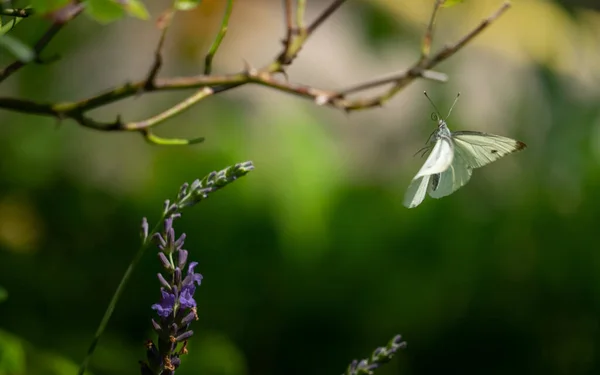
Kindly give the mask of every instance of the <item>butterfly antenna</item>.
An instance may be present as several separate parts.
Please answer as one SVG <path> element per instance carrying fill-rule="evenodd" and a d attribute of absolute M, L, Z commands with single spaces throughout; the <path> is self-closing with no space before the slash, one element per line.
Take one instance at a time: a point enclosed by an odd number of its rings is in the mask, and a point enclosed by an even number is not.
<path fill-rule="evenodd" d="M 428 95 L 426 91 L 424 91 L 424 94 L 434 108 L 437 113 L 437 114 L 439 117 L 439 119 L 442 119 L 441 113 L 440 112 L 437 107 L 436 107 L 434 103 Z M 433 115 L 432 116 L 433 118 Z"/>
<path fill-rule="evenodd" d="M 458 92 L 454 101 L 449 111 L 447 116 L 446 116 L 446 120 L 448 119 L 450 115 L 453 109 L 459 98 L 460 94 L 460 92 Z"/>

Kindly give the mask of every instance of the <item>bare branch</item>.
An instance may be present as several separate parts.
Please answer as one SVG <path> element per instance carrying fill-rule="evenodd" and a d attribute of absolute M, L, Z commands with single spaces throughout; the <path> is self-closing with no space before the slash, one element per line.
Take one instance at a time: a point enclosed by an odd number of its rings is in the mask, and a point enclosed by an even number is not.
<path fill-rule="evenodd" d="M 197 92 L 182 102 L 165 111 L 146 120 L 136 122 L 124 123 L 119 120 L 112 122 L 98 122 L 85 116 L 88 111 L 132 96 L 147 86 L 147 80 L 125 84 L 81 101 L 46 104 L 11 98 L 0 98 L 0 108 L 27 113 L 55 117 L 59 119 L 71 119 L 86 127 L 104 131 L 144 131 L 145 137 L 149 140 L 148 129 L 171 118 L 204 99 L 236 88 L 246 84 L 257 84 L 311 100 L 318 105 L 325 105 L 347 111 L 371 108 L 382 105 L 416 79 L 421 78 L 442 82 L 446 82 L 448 78 L 445 74 L 432 70 L 436 65 L 450 57 L 462 48 L 507 10 L 511 4 L 505 3 L 495 12 L 457 42 L 442 49 L 431 57 L 421 55 L 420 59 L 404 72 L 387 77 L 362 83 L 340 90 L 332 90 L 322 89 L 276 79 L 275 73 L 280 72 L 283 65 L 289 64 L 302 46 L 309 34 L 305 31 L 304 36 L 293 33 L 291 45 L 284 44 L 284 50 L 274 62 L 260 69 L 247 68 L 240 73 L 218 76 L 199 75 L 187 77 L 155 78 L 152 86 L 147 88 L 147 93 L 189 89 L 197 89 Z M 342 4 L 344 0 L 335 0 L 322 15 L 309 26 L 311 32 Z M 346 97 L 350 95 L 386 85 L 392 86 L 380 94 L 371 97 L 352 99 Z M 429 40 L 433 26 L 433 20 L 426 30 L 425 40 Z M 286 0 L 286 25 L 289 33 L 288 12 L 290 2 Z"/>

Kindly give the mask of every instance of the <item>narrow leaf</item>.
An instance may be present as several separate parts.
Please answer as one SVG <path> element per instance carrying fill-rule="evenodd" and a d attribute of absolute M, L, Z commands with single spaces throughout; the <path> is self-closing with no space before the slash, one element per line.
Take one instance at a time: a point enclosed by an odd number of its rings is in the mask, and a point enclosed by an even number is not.
<path fill-rule="evenodd" d="M 0 35 L 0 47 L 4 48 L 11 52 L 17 59 L 24 63 L 27 63 L 31 61 L 35 58 L 35 52 L 28 46 L 19 40 L 9 35 L 5 34 L 6 35 Z"/>

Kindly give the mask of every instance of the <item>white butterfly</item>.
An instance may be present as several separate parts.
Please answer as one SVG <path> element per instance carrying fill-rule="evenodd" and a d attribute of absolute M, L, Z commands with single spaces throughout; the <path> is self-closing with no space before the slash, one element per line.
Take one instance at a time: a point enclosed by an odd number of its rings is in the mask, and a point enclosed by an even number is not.
<path fill-rule="evenodd" d="M 422 202 L 427 192 L 432 197 L 437 199 L 451 194 L 469 181 L 473 169 L 481 167 L 501 158 L 506 155 L 526 148 L 526 144 L 517 140 L 492 134 L 473 131 L 459 131 L 453 132 L 448 129 L 446 121 L 442 119 L 436 107 L 437 115 L 432 113 L 432 118 L 438 122 L 438 127 L 432 134 L 425 147 L 421 151 L 427 152 L 432 150 L 429 156 L 410 184 L 404 198 L 404 205 L 409 208 L 414 208 Z M 458 98 L 458 94 L 456 99 L 449 112 L 447 118 L 450 114 Z"/>

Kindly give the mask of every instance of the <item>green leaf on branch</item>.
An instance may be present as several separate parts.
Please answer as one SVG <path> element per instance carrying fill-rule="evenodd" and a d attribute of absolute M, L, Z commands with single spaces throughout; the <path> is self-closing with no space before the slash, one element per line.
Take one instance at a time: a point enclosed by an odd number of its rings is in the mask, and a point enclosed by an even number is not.
<path fill-rule="evenodd" d="M 108 0 L 86 0 L 86 13 L 98 22 L 103 23 L 109 23 L 120 19 L 127 15 L 140 19 L 145 20 L 149 18 L 149 14 L 143 2 L 139 0 L 126 0 L 122 1 Z"/>
<path fill-rule="evenodd" d="M 160 137 L 147 130 L 143 130 L 142 134 L 146 140 L 148 142 L 152 144 L 164 146 L 174 146 L 191 145 L 201 143 L 204 141 L 204 137 L 195 138 L 191 139 L 165 138 Z"/>
<path fill-rule="evenodd" d="M 130 16 L 145 20 L 149 18 L 149 13 L 142 1 L 138 0 L 129 0 L 122 2 L 122 5 L 125 10 Z"/>
<path fill-rule="evenodd" d="M 446 0 L 444 1 L 443 2 L 442 7 L 450 7 L 461 3 L 465 1 L 463 0 Z"/>
<path fill-rule="evenodd" d="M 18 17 L 16 17 L 6 23 L 4 25 L 0 26 L 0 36 L 4 35 L 5 34 L 9 31 L 15 26 L 23 20 L 26 18 Z"/>
<path fill-rule="evenodd" d="M 177 10 L 184 11 L 190 10 L 196 8 L 201 2 L 201 0 L 176 0 L 174 6 Z"/>
<path fill-rule="evenodd" d="M 27 63 L 31 61 L 35 58 L 35 53 L 30 47 L 19 40 L 9 35 L 5 34 L 6 35 L 0 35 L 0 48 L 6 49 L 10 52 L 19 60 L 24 63 Z"/>

